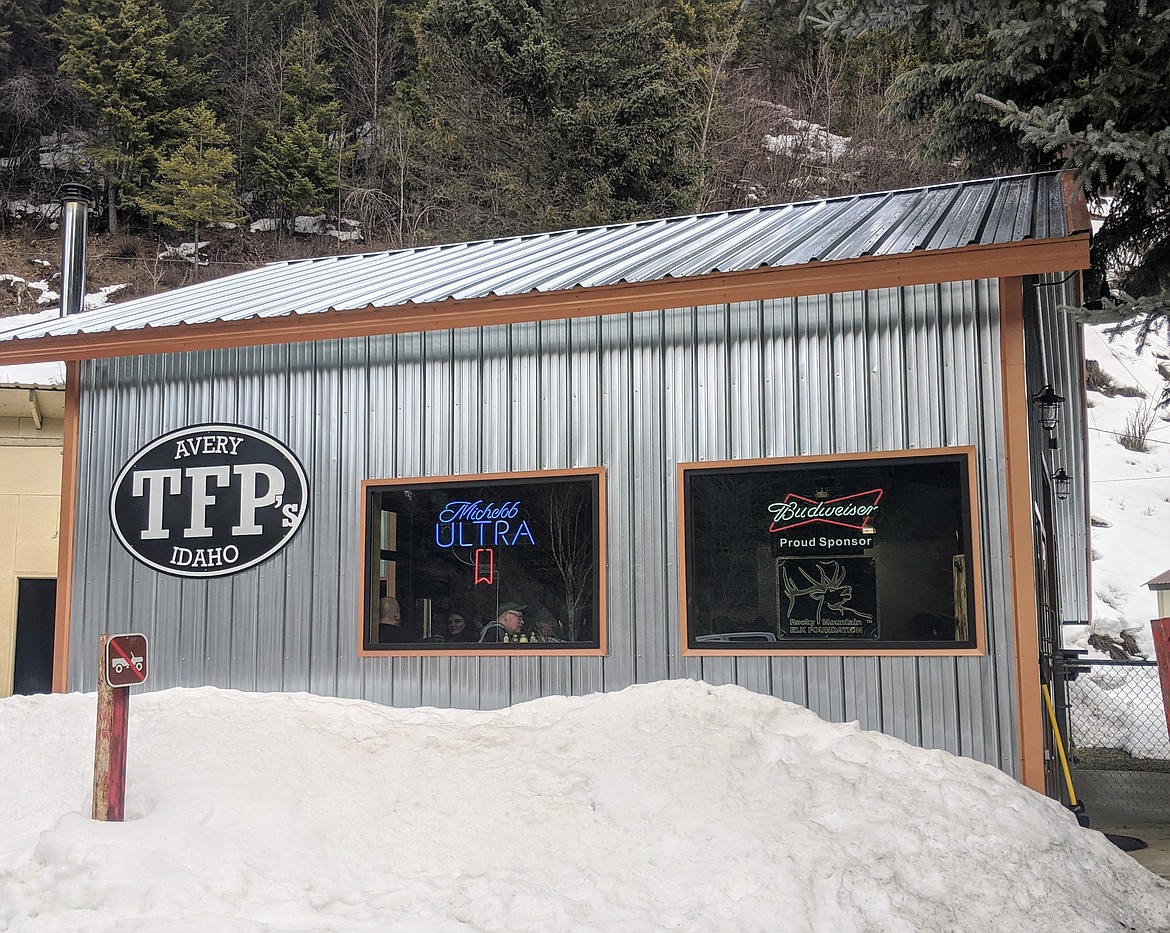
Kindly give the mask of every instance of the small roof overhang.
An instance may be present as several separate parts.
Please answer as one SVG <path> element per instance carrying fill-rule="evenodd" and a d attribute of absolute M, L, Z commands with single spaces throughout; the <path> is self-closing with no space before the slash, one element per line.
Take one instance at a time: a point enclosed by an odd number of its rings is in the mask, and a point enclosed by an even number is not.
<path fill-rule="evenodd" d="M 1148 581 L 1145 585 L 1153 591 L 1170 590 L 1170 570 L 1167 571 Z"/>

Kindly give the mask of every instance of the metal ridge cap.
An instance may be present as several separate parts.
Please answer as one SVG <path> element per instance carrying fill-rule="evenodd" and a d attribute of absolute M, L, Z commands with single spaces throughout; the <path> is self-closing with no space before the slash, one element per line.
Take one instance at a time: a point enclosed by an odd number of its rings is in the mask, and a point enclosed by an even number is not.
<path fill-rule="evenodd" d="M 988 176 L 922 185 L 913 185 L 897 189 L 878 189 L 834 196 L 685 214 L 674 214 L 663 217 L 649 217 L 626 221 L 562 228 L 496 237 L 483 237 L 476 239 L 362 252 L 329 254 L 321 256 L 271 260 L 260 267 L 296 265 L 333 259 L 338 260 L 439 251 L 462 247 L 479 247 L 542 238 L 552 238 L 599 231 L 611 231 L 648 225 L 709 218 L 730 217 L 752 213 L 765 213 L 783 208 L 797 208 L 881 196 L 897 195 L 979 185 L 997 181 L 1008 181 L 1036 177 L 1062 175 L 1065 170 L 1054 169 L 1036 172 L 1023 172 L 1002 176 Z"/>

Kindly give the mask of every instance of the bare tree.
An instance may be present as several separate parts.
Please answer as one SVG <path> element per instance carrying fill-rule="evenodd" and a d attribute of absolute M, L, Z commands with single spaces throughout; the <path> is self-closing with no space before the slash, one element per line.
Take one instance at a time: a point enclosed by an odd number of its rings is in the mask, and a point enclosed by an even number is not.
<path fill-rule="evenodd" d="M 549 532 L 548 551 L 563 583 L 563 597 L 568 619 L 559 620 L 563 633 L 557 637 L 567 636 L 569 640 L 579 640 L 583 634 L 581 630 L 585 622 L 584 611 L 594 594 L 595 554 L 596 539 L 592 526 L 593 512 L 589 498 L 571 489 L 558 485 L 551 487 L 546 515 Z"/>
<path fill-rule="evenodd" d="M 334 10 L 329 42 L 338 63 L 339 94 L 345 111 L 359 126 L 366 123 L 375 127 L 379 122 L 381 112 L 403 60 L 400 44 L 394 33 L 391 19 L 392 7 L 384 0 L 340 0 Z"/>

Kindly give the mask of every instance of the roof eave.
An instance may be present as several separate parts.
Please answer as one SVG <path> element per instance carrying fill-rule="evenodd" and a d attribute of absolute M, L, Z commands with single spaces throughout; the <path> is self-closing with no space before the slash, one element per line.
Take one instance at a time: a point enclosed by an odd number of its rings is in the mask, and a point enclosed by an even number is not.
<path fill-rule="evenodd" d="M 0 342 L 0 364 L 89 359 L 276 344 L 583 317 L 610 314 L 959 281 L 1075 271 L 1089 267 L 1089 236 L 1087 232 L 1066 237 L 831 261 L 816 261 L 798 265 L 561 290 L 346 310 L 155 327 Z"/>

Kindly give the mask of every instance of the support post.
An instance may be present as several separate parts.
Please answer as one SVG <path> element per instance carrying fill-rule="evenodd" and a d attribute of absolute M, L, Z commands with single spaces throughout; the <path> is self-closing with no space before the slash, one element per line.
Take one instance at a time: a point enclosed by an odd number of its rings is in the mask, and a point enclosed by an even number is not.
<path fill-rule="evenodd" d="M 111 687 L 108 682 L 106 668 L 106 648 L 110 635 L 102 634 L 100 641 L 96 740 L 95 747 L 92 819 L 102 821 L 124 821 L 124 816 L 129 698 L 129 687 Z"/>
<path fill-rule="evenodd" d="M 1159 672 L 1164 710 L 1167 722 L 1167 727 L 1170 731 L 1170 618 L 1163 618 L 1152 621 L 1152 626 L 1155 648 L 1155 655 Z"/>

